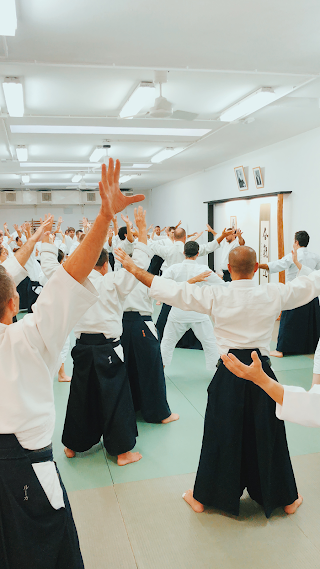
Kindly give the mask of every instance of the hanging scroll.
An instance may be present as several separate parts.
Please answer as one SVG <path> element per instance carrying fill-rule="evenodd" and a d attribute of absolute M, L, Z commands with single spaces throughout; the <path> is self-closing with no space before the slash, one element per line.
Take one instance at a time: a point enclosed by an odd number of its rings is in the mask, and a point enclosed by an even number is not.
<path fill-rule="evenodd" d="M 268 264 L 269 260 L 270 234 L 270 204 L 262 204 L 260 207 L 260 234 L 259 257 L 259 264 Z M 269 282 L 269 272 L 265 270 L 259 269 L 259 284 L 265 284 Z"/>

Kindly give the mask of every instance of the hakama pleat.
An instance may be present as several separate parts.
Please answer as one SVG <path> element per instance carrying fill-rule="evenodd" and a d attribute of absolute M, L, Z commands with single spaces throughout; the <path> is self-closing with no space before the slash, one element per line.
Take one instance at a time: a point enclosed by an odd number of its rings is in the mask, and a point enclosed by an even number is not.
<path fill-rule="evenodd" d="M 102 435 L 104 445 L 108 453 L 115 456 L 129 451 L 135 446 L 138 433 L 137 429 L 133 404 L 128 377 L 125 365 L 114 350 L 113 343 L 106 340 L 103 334 L 82 334 L 71 353 L 74 362 L 74 366 L 62 439 L 63 444 L 68 448 L 77 452 L 84 452 L 99 442 Z"/>
<path fill-rule="evenodd" d="M 281 317 L 277 345 L 277 350 L 285 354 L 309 354 L 314 353 L 320 336 L 320 309 L 318 297 L 307 304 L 292 310 L 283 311 Z"/>
<path fill-rule="evenodd" d="M 146 322 L 150 322 L 151 326 L 155 328 L 151 317 L 146 316 L 142 316 L 137 312 L 125 312 L 123 316 L 123 334 L 121 340 L 125 356 L 125 362 L 129 378 L 134 405 L 136 411 L 140 410 L 145 421 L 152 423 L 156 423 L 168 418 L 171 414 L 166 395 L 166 386 L 159 340 L 152 332 Z"/>
<path fill-rule="evenodd" d="M 276 418 L 275 411 L 275 403 L 262 389 L 250 382 L 237 377 L 227 370 L 220 359 L 220 364 L 208 388 L 208 397 L 201 454 L 194 489 L 194 497 L 202 504 L 213 507 L 234 515 L 239 515 L 240 497 L 246 487 L 251 498 L 263 506 L 267 518 L 275 508 L 293 503 L 298 497 L 296 485 L 287 444 L 284 422 Z M 229 350 L 246 365 L 252 363 L 251 350 Z M 276 380 L 267 358 L 259 354 L 264 371 L 271 377 Z"/>
<path fill-rule="evenodd" d="M 64 499 L 65 507 L 57 510 L 53 508 L 35 473 L 32 464 L 52 460 L 52 450 L 27 451 L 21 447 L 15 435 L 0 435 L 0 569 L 84 569 L 77 533 L 67 495 L 58 472 Z"/>

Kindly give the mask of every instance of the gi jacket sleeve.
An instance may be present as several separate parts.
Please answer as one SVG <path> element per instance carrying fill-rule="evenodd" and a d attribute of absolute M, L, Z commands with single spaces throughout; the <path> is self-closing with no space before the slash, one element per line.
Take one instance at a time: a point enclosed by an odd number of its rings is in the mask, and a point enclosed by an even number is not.
<path fill-rule="evenodd" d="M 216 239 L 206 244 L 204 244 L 200 245 L 199 250 L 199 256 L 207 255 L 207 254 L 211 253 L 219 248 L 219 244 Z"/>
<path fill-rule="evenodd" d="M 312 427 L 320 427 L 320 385 L 316 385 L 308 392 L 303 389 L 304 388 L 293 386 L 284 386 L 284 392 L 283 405 L 276 404 L 276 416 L 281 420 L 285 420 L 305 426 Z"/>
<path fill-rule="evenodd" d="M 20 265 L 20 264 L 15 257 L 16 256 L 14 256 L 7 259 L 3 262 L 1 266 L 3 266 L 8 273 L 10 274 L 14 281 L 16 286 L 25 279 L 28 275 L 28 273 L 26 269 Z"/>
<path fill-rule="evenodd" d="M 113 278 L 113 284 L 116 290 L 119 300 L 122 305 L 125 301 L 127 296 L 139 282 L 134 276 L 123 268 L 118 271 L 111 274 L 106 273 L 105 278 L 107 284 L 110 278 Z M 134 251 L 132 258 L 138 267 L 146 270 L 150 264 L 150 260 L 151 256 L 149 248 L 144 244 L 139 242 L 135 242 Z"/>
<path fill-rule="evenodd" d="M 50 278 L 56 271 L 60 266 L 57 258 L 58 254 L 58 249 L 55 245 L 47 243 L 43 243 L 41 251 L 41 268 L 46 278 L 49 280 Z"/>
<path fill-rule="evenodd" d="M 195 284 L 192 285 L 187 282 L 181 283 L 177 283 L 173 280 L 156 276 L 155 275 L 150 290 L 150 296 L 159 300 L 169 305 L 174 306 L 183 310 L 189 310 L 210 315 L 214 308 L 215 300 L 215 291 L 219 287 L 207 286 L 200 287 Z"/>
<path fill-rule="evenodd" d="M 64 269 L 60 264 L 44 288 L 33 307 L 33 314 L 26 315 L 24 319 L 14 326 L 22 324 L 27 341 L 33 346 L 35 352 L 39 352 L 46 363 L 51 373 L 55 371 L 58 358 L 68 335 L 77 322 L 98 299 L 98 292 L 87 278 L 83 285 L 74 280 Z"/>
<path fill-rule="evenodd" d="M 292 256 L 293 255 L 289 254 L 283 257 L 283 258 L 273 262 L 268 262 L 269 272 L 270 274 L 280 272 L 287 269 L 293 264 Z"/>
<path fill-rule="evenodd" d="M 280 293 L 280 298 L 281 310 L 290 310 L 306 304 L 310 302 L 320 294 L 320 270 L 318 271 L 314 271 L 308 276 L 301 276 L 296 278 L 292 281 L 284 285 L 279 283 L 278 286 Z"/>

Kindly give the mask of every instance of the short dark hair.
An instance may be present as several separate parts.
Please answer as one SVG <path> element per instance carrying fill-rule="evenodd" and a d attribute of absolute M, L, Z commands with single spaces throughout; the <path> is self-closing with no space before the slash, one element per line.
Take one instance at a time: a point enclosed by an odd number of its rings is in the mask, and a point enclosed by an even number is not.
<path fill-rule="evenodd" d="M 5 268 L 0 265 L 0 321 L 4 317 L 9 300 L 13 297 L 14 291 L 14 282 L 10 275 L 6 272 Z"/>
<path fill-rule="evenodd" d="M 298 242 L 300 247 L 307 247 L 310 239 L 309 234 L 305 231 L 299 231 L 295 233 L 295 241 L 297 241 Z"/>
<path fill-rule="evenodd" d="M 176 229 L 175 226 L 170 226 L 169 228 L 169 232 Z"/>
<path fill-rule="evenodd" d="M 61 263 L 63 260 L 65 256 L 63 251 L 60 249 L 58 249 L 58 256 L 57 258 L 59 263 Z"/>
<path fill-rule="evenodd" d="M 20 238 L 18 235 L 15 239 L 15 240 L 18 244 L 18 241 Z"/>
<path fill-rule="evenodd" d="M 79 233 L 83 233 L 83 230 L 82 229 L 78 229 L 76 232 L 77 237 Z"/>
<path fill-rule="evenodd" d="M 186 258 L 190 258 L 194 257 L 198 254 L 199 250 L 199 244 L 195 241 L 188 241 L 184 246 L 184 253 L 186 257 Z"/>
<path fill-rule="evenodd" d="M 127 228 L 128 227 L 124 226 L 120 228 L 119 227 L 118 233 L 118 237 L 119 235 L 120 240 L 125 240 L 127 232 Z"/>
<path fill-rule="evenodd" d="M 96 266 L 101 267 L 106 263 L 108 263 L 109 259 L 109 256 L 107 251 L 105 250 L 107 249 L 102 249 L 101 253 L 100 254 L 99 258 L 96 264 Z"/>
<path fill-rule="evenodd" d="M 68 231 L 75 231 L 75 228 L 72 227 L 68 227 Z"/>
<path fill-rule="evenodd" d="M 156 225 L 155 228 L 160 228 L 160 226 L 158 225 Z"/>

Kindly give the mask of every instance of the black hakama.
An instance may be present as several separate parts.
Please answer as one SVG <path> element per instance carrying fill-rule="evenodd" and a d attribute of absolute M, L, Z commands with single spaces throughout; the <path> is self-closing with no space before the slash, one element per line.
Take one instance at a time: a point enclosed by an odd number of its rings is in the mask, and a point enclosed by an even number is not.
<path fill-rule="evenodd" d="M 227 282 L 231 282 L 232 280 L 229 270 L 223 270 L 223 281 Z"/>
<path fill-rule="evenodd" d="M 157 255 L 154 255 L 151 260 L 150 263 L 148 270 L 151 274 L 158 275 L 160 274 L 160 270 L 164 260 L 163 258 Z"/>
<path fill-rule="evenodd" d="M 219 359 L 218 368 L 208 388 L 208 397 L 201 454 L 194 489 L 194 497 L 199 502 L 237 516 L 239 512 L 240 497 L 246 487 L 251 498 L 264 507 L 266 517 L 269 517 L 275 508 L 292 504 L 298 497 L 297 490 L 287 444 L 284 422 L 276 418 L 275 411 L 275 403 L 262 389 L 251 382 L 237 377 L 227 370 L 223 363 Z M 252 364 L 251 350 L 229 350 L 246 365 Z M 276 378 L 271 368 L 269 358 L 257 351 L 262 362 L 263 369 L 269 377 Z"/>
<path fill-rule="evenodd" d="M 103 436 L 103 443 L 108 453 L 115 456 L 129 451 L 136 445 L 136 438 L 138 434 L 131 392 L 125 364 L 114 350 L 121 342 L 105 338 L 104 334 L 82 334 L 71 353 L 74 364 L 66 415 L 62 439 L 63 444 L 68 448 L 77 452 L 84 452 L 100 441 L 101 436 Z"/>
<path fill-rule="evenodd" d="M 28 451 L 21 446 L 14 434 L 0 435 L 0 568 L 2 569 L 84 569 L 77 533 L 74 523 L 70 506 L 66 492 L 60 478 L 65 507 L 57 510 L 53 508 L 35 473 L 32 464 L 42 462 L 52 461 L 52 447 L 35 451 Z"/>
<path fill-rule="evenodd" d="M 283 311 L 281 317 L 277 345 L 277 350 L 285 354 L 310 354 L 315 352 L 320 335 L 320 309 L 318 296 L 309 303 L 292 310 Z"/>
<path fill-rule="evenodd" d="M 135 411 L 140 410 L 145 421 L 152 423 L 157 423 L 167 418 L 171 415 L 171 411 L 167 402 L 166 393 L 166 386 L 159 341 L 151 331 L 146 322 L 152 320 L 151 316 L 141 316 L 139 312 L 124 312 L 123 317 L 123 334 L 121 340 L 125 356 L 125 360 L 131 388 Z"/>

